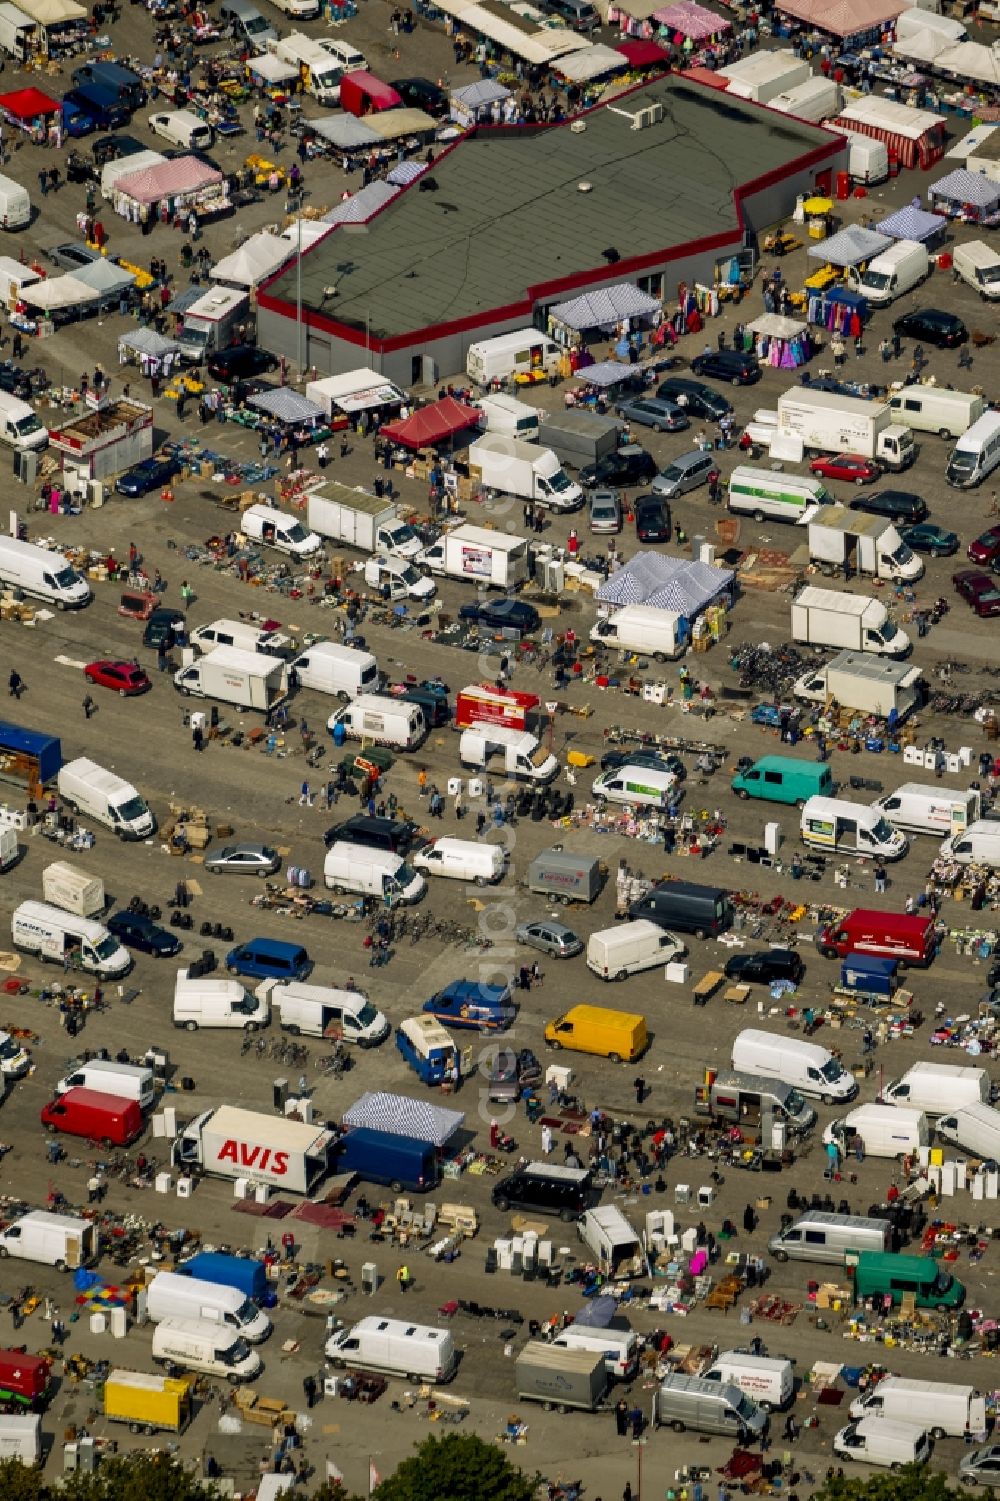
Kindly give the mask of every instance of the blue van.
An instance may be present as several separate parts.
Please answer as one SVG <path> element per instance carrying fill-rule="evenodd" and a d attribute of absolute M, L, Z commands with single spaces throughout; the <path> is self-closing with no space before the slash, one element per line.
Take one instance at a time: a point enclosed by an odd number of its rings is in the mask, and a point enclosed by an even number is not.
<path fill-rule="evenodd" d="M 80 89 L 96 86 L 111 90 L 120 104 L 133 113 L 146 103 L 148 96 L 141 79 L 134 71 L 114 62 L 98 61 L 81 66 L 72 73 L 72 82 L 75 88 Z"/>
<path fill-rule="evenodd" d="M 810 798 L 816 796 L 833 797 L 835 788 L 829 764 L 791 757 L 772 755 L 761 758 L 750 766 L 740 770 L 731 782 L 731 788 L 740 799 L 756 798 L 803 807 Z"/>
<path fill-rule="evenodd" d="M 436 1150 L 433 1144 L 418 1139 L 365 1128 L 351 1128 L 341 1137 L 335 1148 L 335 1169 L 336 1173 L 355 1172 L 362 1180 L 388 1186 L 396 1193 L 404 1191 L 424 1192 L 438 1185 L 441 1175 Z"/>
<path fill-rule="evenodd" d="M 67 103 L 89 114 L 98 128 L 112 130 L 120 129 L 129 123 L 131 115 L 127 106 L 121 103 L 115 90 L 96 85 L 89 85 L 85 87 L 72 89 L 63 99 L 64 114 Z"/>
<path fill-rule="evenodd" d="M 475 981 L 454 981 L 426 1001 L 422 1008 L 423 1013 L 433 1016 L 444 1025 L 459 1029 L 473 1029 L 484 1033 L 504 1031 L 513 1024 L 516 1013 L 509 986 L 488 985 Z"/>
<path fill-rule="evenodd" d="M 97 123 L 90 111 L 80 98 L 71 93 L 63 97 L 61 108 L 63 131 L 68 137 L 77 138 L 93 133 L 97 128 Z"/>
<path fill-rule="evenodd" d="M 254 938 L 247 943 L 236 946 L 226 955 L 226 966 L 229 974 L 240 974 L 259 979 L 272 978 L 280 980 L 304 980 L 312 970 L 312 962 L 303 946 L 265 938 Z"/>

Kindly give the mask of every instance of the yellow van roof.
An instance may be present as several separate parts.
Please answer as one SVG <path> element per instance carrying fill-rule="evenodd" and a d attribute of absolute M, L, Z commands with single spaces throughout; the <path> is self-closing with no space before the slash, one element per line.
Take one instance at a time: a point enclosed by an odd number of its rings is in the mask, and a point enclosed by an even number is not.
<path fill-rule="evenodd" d="M 645 1025 L 645 1018 L 642 1014 L 632 1013 L 594 1005 L 578 1005 L 565 1012 L 563 1017 L 576 1023 L 588 1023 L 631 1031 L 639 1024 Z"/>

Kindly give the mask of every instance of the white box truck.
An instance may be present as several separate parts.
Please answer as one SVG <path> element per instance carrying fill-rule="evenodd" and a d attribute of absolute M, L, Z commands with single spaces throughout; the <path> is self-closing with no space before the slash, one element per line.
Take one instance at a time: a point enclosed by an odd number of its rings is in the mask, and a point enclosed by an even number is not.
<path fill-rule="evenodd" d="M 892 522 L 883 517 L 861 513 L 841 506 L 830 506 L 808 524 L 808 543 L 811 560 L 825 566 L 825 571 L 842 570 L 847 578 L 855 574 L 866 574 L 895 582 L 917 580 L 923 576 L 924 564 L 903 541 Z"/>
<path fill-rule="evenodd" d="M 22 1413 L 0 1415 L 0 1463 L 6 1460 L 16 1460 L 27 1467 L 40 1464 L 42 1457 L 41 1430 L 41 1418 L 38 1414 Z"/>
<path fill-rule="evenodd" d="M 93 1265 L 97 1261 L 99 1252 L 98 1227 L 94 1222 L 75 1216 L 56 1214 L 38 1210 L 20 1217 L 0 1230 L 0 1258 L 9 1257 L 46 1264 L 62 1271 Z"/>
<path fill-rule="evenodd" d="M 224 1105 L 204 1112 L 184 1127 L 174 1140 L 172 1152 L 174 1166 L 185 1171 L 192 1169 L 214 1176 L 268 1184 L 287 1192 L 311 1194 L 328 1172 L 335 1139 L 333 1132 L 319 1126 Z"/>
<path fill-rule="evenodd" d="M 496 433 L 489 433 L 470 445 L 468 459 L 470 476 L 473 482 L 485 490 L 533 501 L 557 512 L 577 510 L 583 503 L 583 490 L 568 478 L 559 459 L 551 449 Z"/>
<path fill-rule="evenodd" d="M 588 968 L 605 981 L 622 981 L 632 974 L 674 962 L 685 953 L 685 946 L 676 936 L 655 923 L 642 918 L 591 934 L 587 944 L 586 959 Z"/>
<path fill-rule="evenodd" d="M 617 1206 L 605 1205 L 586 1210 L 577 1224 L 578 1238 L 589 1248 L 603 1273 L 608 1277 L 619 1278 L 648 1275 L 649 1270 L 639 1234 Z"/>
<path fill-rule="evenodd" d="M 914 1379 L 889 1374 L 850 1403 L 850 1416 L 855 1419 L 873 1416 L 903 1422 L 927 1429 L 934 1438 L 975 1436 L 987 1432 L 986 1399 L 972 1386 Z"/>
<path fill-rule="evenodd" d="M 728 92 L 739 98 L 765 105 L 791 88 L 806 82 L 812 75 L 811 65 L 788 48 L 769 51 L 757 51 L 718 70 L 718 77 L 728 80 Z"/>
<path fill-rule="evenodd" d="M 797 698 L 822 705 L 833 697 L 841 706 L 886 718 L 894 710 L 900 722 L 923 702 L 923 682 L 919 668 L 862 653 L 846 651 L 840 653 L 825 666 L 812 669 L 794 681 L 793 692 Z"/>
<path fill-rule="evenodd" d="M 840 87 L 834 79 L 816 74 L 773 97 L 769 102 L 769 108 L 808 122 L 818 123 L 837 114 L 842 104 L 842 95 Z"/>
<path fill-rule="evenodd" d="M 109 827 L 121 838 L 127 840 L 145 839 L 155 832 L 156 820 L 144 800 L 133 785 L 88 758 L 81 757 L 65 764 L 58 772 L 57 789 L 60 796 L 74 812 Z"/>
<path fill-rule="evenodd" d="M 908 832 L 928 834 L 942 839 L 961 832 L 978 819 L 981 805 L 980 793 L 974 789 L 952 791 L 937 785 L 908 782 L 878 800 L 878 805 L 895 826 Z"/>
<path fill-rule="evenodd" d="M 794 1369 L 791 1361 L 787 1359 L 753 1355 L 743 1350 L 722 1350 L 713 1364 L 705 1374 L 704 1379 L 736 1386 L 765 1411 L 782 1410 L 791 1403 L 794 1393 Z"/>
<path fill-rule="evenodd" d="M 217 699 L 232 704 L 240 711 L 257 710 L 267 713 L 285 698 L 287 691 L 287 667 L 285 663 L 269 655 L 222 646 L 174 673 L 174 685 L 182 695 Z"/>
<path fill-rule="evenodd" d="M 239 326 L 250 319 L 249 297 L 247 291 L 216 286 L 199 297 L 184 311 L 182 328 L 176 336 L 181 352 L 181 359 L 189 363 L 199 364 L 211 354 L 239 341 L 237 334 Z"/>
<path fill-rule="evenodd" d="M 892 410 L 888 404 L 798 386 L 779 397 L 777 406 L 778 420 L 778 438 L 799 440 L 803 451 L 859 454 L 879 461 L 886 469 L 902 471 L 914 462 L 916 450 L 911 429 L 894 421 Z"/>
<path fill-rule="evenodd" d="M 514 779 L 539 784 L 551 782 L 559 773 L 559 763 L 554 754 L 546 749 L 534 735 L 524 731 L 486 723 L 475 725 L 462 731 L 459 751 L 461 764 L 468 770 L 482 770 L 488 768 L 495 757 L 499 762 L 499 770 Z"/>
<path fill-rule="evenodd" d="M 242 1289 L 167 1271 L 159 1271 L 147 1284 L 145 1290 L 147 1315 L 152 1322 L 158 1323 L 168 1319 L 192 1319 L 208 1323 L 219 1323 L 253 1343 L 265 1340 L 272 1330 L 271 1320 Z"/>
<path fill-rule="evenodd" d="M 379 552 L 401 557 L 413 557 L 420 552 L 422 544 L 415 530 L 401 518 L 395 505 L 383 499 L 340 483 L 328 481 L 307 495 L 307 519 L 310 529 L 322 536 L 367 552 Z"/>
<path fill-rule="evenodd" d="M 760 1029 L 746 1028 L 739 1033 L 732 1044 L 732 1066 L 737 1071 L 777 1078 L 795 1088 L 802 1094 L 819 1098 L 826 1104 L 854 1099 L 859 1089 L 854 1077 L 828 1049 L 806 1040 L 787 1037 Z"/>
<path fill-rule="evenodd" d="M 336 736 L 338 726 L 342 726 L 343 732 L 348 738 L 363 740 L 405 751 L 416 750 L 423 742 L 429 729 L 421 707 L 409 701 L 378 694 L 363 694 L 329 716 L 327 726 L 331 734 Z"/>
<path fill-rule="evenodd" d="M 794 599 L 791 606 L 791 636 L 796 641 L 898 658 L 908 654 L 911 646 L 909 638 L 889 617 L 885 605 L 874 597 L 844 593 L 807 585 Z"/>
<path fill-rule="evenodd" d="M 526 538 L 469 525 L 462 525 L 447 533 L 417 555 L 416 562 L 431 572 L 465 580 L 480 586 L 507 590 L 528 579 L 528 544 Z"/>
<path fill-rule="evenodd" d="M 28 16 L 8 0 L 0 5 L 0 49 L 15 60 L 24 61 L 35 46 L 36 21 Z"/>
<path fill-rule="evenodd" d="M 466 358 L 466 371 L 472 381 L 483 387 L 521 375 L 536 377 L 540 374 L 557 375 L 563 359 L 563 352 L 551 337 L 533 328 L 529 327 L 470 344 Z"/>
<path fill-rule="evenodd" d="M 863 295 L 870 303 L 879 306 L 887 305 L 919 285 L 927 278 L 930 270 L 930 259 L 925 245 L 911 240 L 900 240 L 870 260 L 864 267 L 848 267 L 847 272 L 847 286 Z"/>
<path fill-rule="evenodd" d="M 906 385 L 890 396 L 890 406 L 896 418 L 914 430 L 935 433 L 943 439 L 956 439 L 965 432 L 981 417 L 987 408 L 983 395 L 952 390 L 941 386 L 917 385 Z M 1000 258 L 995 258 L 999 277 L 1000 275 Z M 1000 296 L 1000 280 L 997 281 L 997 295 Z M 956 263 L 959 252 L 956 248 Z"/>
<path fill-rule="evenodd" d="M 42 893 L 44 901 L 82 917 L 94 917 L 103 912 L 106 905 L 104 886 L 100 877 L 94 876 L 67 862 L 59 861 L 45 866 L 42 873 Z"/>
<path fill-rule="evenodd" d="M 690 625 L 686 618 L 677 612 L 646 605 L 625 605 L 607 618 L 598 620 L 590 633 L 590 639 L 596 643 L 611 648 L 648 655 L 658 662 L 682 657 L 690 641 Z"/>
<path fill-rule="evenodd" d="M 882 1103 L 921 1110 L 929 1116 L 940 1116 L 970 1104 L 989 1104 L 991 1097 L 991 1079 L 985 1068 L 919 1061 L 908 1069 L 901 1077 L 888 1081 L 879 1092 L 878 1099 Z"/>
<path fill-rule="evenodd" d="M 821 478 L 811 475 L 793 475 L 756 466 L 737 466 L 730 475 L 727 504 L 730 513 L 750 515 L 757 522 L 769 520 L 798 525 L 807 524 L 834 500 Z"/>
<path fill-rule="evenodd" d="M 939 1117 L 934 1125 L 937 1139 L 962 1148 L 981 1159 L 1000 1163 L 1000 1112 L 983 1103 L 972 1102 Z"/>

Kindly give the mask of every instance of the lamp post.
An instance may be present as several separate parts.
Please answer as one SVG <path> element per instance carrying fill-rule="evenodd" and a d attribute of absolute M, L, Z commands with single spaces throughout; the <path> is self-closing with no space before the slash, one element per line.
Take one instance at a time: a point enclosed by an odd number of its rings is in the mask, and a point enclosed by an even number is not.
<path fill-rule="evenodd" d="M 300 383 L 304 378 L 304 366 L 302 344 L 302 226 L 301 204 L 300 200 L 297 222 L 296 250 L 296 339 L 297 361 Z"/>

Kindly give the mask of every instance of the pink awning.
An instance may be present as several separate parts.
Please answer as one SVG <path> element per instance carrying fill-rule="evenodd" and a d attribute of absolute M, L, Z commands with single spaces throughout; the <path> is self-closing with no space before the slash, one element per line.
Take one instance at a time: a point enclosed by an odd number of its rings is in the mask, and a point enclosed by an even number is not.
<path fill-rule="evenodd" d="M 661 26 L 696 41 L 704 40 L 711 36 L 731 29 L 731 21 L 717 15 L 691 0 L 678 0 L 678 2 L 655 12 L 652 19 Z"/>
<path fill-rule="evenodd" d="M 873 31 L 896 19 L 908 6 L 909 0 L 781 0 L 779 8 L 783 13 L 801 20 L 823 31 L 841 38 L 845 38 Z"/>
<path fill-rule="evenodd" d="M 223 175 L 193 157 L 179 157 L 120 177 L 116 181 L 114 191 L 125 195 L 140 203 L 149 204 L 165 199 L 189 194 L 223 182 Z"/>

